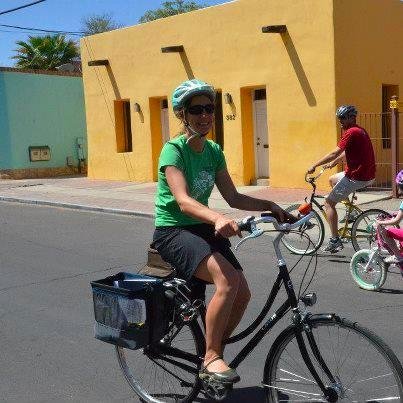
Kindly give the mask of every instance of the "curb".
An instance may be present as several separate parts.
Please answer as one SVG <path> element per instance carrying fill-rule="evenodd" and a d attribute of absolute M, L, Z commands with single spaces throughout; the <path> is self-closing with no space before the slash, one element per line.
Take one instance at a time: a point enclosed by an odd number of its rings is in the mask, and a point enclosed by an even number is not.
<path fill-rule="evenodd" d="M 8 197 L 0 196 L 0 201 L 7 202 L 11 202 L 25 204 L 38 205 L 67 208 L 70 209 L 79 210 L 99 212 L 124 215 L 141 217 L 146 218 L 153 218 L 156 216 L 152 213 L 147 213 L 139 211 L 128 210 L 90 206 L 82 205 L 67 203 L 56 202 L 41 200 L 33 200 L 16 198 L 12 197 Z"/>
<path fill-rule="evenodd" d="M 117 208 L 109 208 L 94 206 L 83 205 L 68 203 L 58 202 L 43 200 L 24 199 L 20 198 L 5 196 L 0 196 L 0 201 L 7 202 L 36 205 L 41 205 L 46 206 L 66 208 L 76 210 L 91 211 L 96 212 L 100 212 L 112 214 L 116 214 L 155 219 L 155 213 L 148 213 L 140 211 L 119 209 Z M 370 201 L 366 201 L 361 203 L 357 203 L 358 206 L 361 206 L 384 200 L 388 200 L 394 198 L 391 196 L 386 196 L 384 197 Z M 287 206 L 279 204 L 284 208 Z"/>

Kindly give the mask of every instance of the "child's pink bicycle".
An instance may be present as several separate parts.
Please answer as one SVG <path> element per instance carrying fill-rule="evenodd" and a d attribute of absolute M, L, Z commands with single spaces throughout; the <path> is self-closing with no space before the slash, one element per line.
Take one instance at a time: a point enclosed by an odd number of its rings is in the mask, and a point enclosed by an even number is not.
<path fill-rule="evenodd" d="M 370 249 L 363 249 L 356 252 L 353 256 L 350 263 L 350 271 L 353 278 L 360 288 L 367 290 L 377 290 L 382 287 L 386 280 L 389 267 L 391 264 L 395 264 L 400 270 L 403 277 L 403 262 L 396 263 L 388 263 L 387 258 L 394 255 L 393 253 L 382 237 L 378 227 L 376 229 L 376 246 Z M 383 219 L 386 217 L 378 217 Z M 399 247 L 403 247 L 402 243 Z"/>

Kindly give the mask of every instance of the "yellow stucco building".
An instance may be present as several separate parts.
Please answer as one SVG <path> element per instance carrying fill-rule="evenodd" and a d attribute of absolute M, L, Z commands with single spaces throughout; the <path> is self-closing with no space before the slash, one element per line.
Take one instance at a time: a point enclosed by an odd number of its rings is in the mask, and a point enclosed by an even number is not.
<path fill-rule="evenodd" d="M 386 96 L 397 95 L 403 83 L 403 3 L 399 0 L 237 0 L 227 3 L 131 27 L 83 38 L 81 43 L 88 137 L 88 174 L 90 178 L 125 180 L 140 182 L 156 180 L 158 156 L 164 141 L 176 135 L 181 129 L 171 110 L 170 95 L 179 82 L 195 77 L 213 84 L 218 94 L 217 117 L 212 137 L 223 146 L 230 174 L 238 185 L 255 183 L 258 178 L 270 178 L 270 185 L 278 187 L 304 187 L 304 173 L 311 163 L 336 146 L 340 132 L 334 113 L 338 104 L 354 103 L 360 111 L 380 113 Z"/>

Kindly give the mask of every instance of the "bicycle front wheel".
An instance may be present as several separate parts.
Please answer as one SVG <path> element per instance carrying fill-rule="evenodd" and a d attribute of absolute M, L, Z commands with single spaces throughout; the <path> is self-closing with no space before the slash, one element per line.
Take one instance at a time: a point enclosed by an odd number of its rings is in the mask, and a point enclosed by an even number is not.
<path fill-rule="evenodd" d="M 382 287 L 386 280 L 387 274 L 387 266 L 379 255 L 375 251 L 375 256 L 373 256 L 370 263 L 369 262 L 372 252 L 370 249 L 363 249 L 356 252 L 353 256 L 350 263 L 350 271 L 353 278 L 360 288 L 367 290 L 377 290 Z"/>
<path fill-rule="evenodd" d="M 377 336 L 368 330 L 350 321 L 336 317 L 309 319 L 309 330 L 304 330 L 303 335 L 309 354 L 318 374 L 331 396 L 326 398 L 307 367 L 302 357 L 296 338 L 296 329 L 295 325 L 290 326 L 280 334 L 273 345 L 267 358 L 264 373 L 264 385 L 266 389 L 267 402 L 287 402 L 291 401 L 308 402 L 344 401 L 355 402 L 379 402 L 390 401 L 399 402 L 403 401 L 403 369 L 398 359 L 389 347 Z M 306 335 L 311 333 L 315 341 L 321 355 L 334 378 L 334 383 L 328 378 L 309 348 Z"/>
<path fill-rule="evenodd" d="M 132 350 L 116 346 L 117 357 L 122 371 L 130 386 L 143 402 L 192 402 L 197 395 L 200 389 L 198 374 L 204 354 L 204 337 L 197 322 L 193 321 L 181 327 L 172 330 L 173 338 L 166 344 L 152 345 L 142 349 Z"/>
<path fill-rule="evenodd" d="M 314 216 L 306 223 L 302 225 L 296 230 L 284 235 L 282 238 L 282 243 L 289 251 L 298 255 L 309 255 L 315 253 L 322 245 L 324 238 L 324 230 L 325 232 L 323 221 L 318 213 L 314 210 Z M 285 210 L 295 216 L 299 216 L 298 208 L 299 204 L 289 205 Z"/>
<path fill-rule="evenodd" d="M 363 249 L 371 249 L 376 243 L 376 231 L 373 225 L 377 217 L 381 214 L 385 215 L 390 217 L 390 214 L 380 209 L 370 209 L 365 211 L 364 211 L 357 217 L 352 226 L 351 231 L 351 239 L 354 250 L 357 251 Z"/>

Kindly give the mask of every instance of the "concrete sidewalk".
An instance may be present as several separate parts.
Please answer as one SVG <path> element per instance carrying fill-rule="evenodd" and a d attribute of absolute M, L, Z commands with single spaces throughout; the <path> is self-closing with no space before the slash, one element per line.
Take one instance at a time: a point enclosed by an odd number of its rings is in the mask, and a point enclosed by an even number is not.
<path fill-rule="evenodd" d="M 95 211 L 100 211 L 139 216 L 154 217 L 154 197 L 156 189 L 156 183 L 139 183 L 89 179 L 85 177 L 61 177 L 63 178 L 19 180 L 0 180 L 0 201 L 16 202 L 34 204 L 55 206 Z M 260 198 L 271 200 L 284 207 L 293 203 L 302 202 L 304 198 L 310 195 L 311 188 L 307 185 L 306 189 L 295 189 L 273 188 L 265 186 L 246 186 L 238 187 L 239 192 Z M 357 203 L 361 205 L 368 204 L 372 207 L 397 210 L 399 202 L 391 199 L 391 191 L 375 192 L 357 192 L 358 199 Z M 224 201 L 217 189 L 214 189 L 210 201 L 210 207 L 229 215 L 236 217 L 245 217 L 245 212 L 230 208 L 228 204 Z"/>

